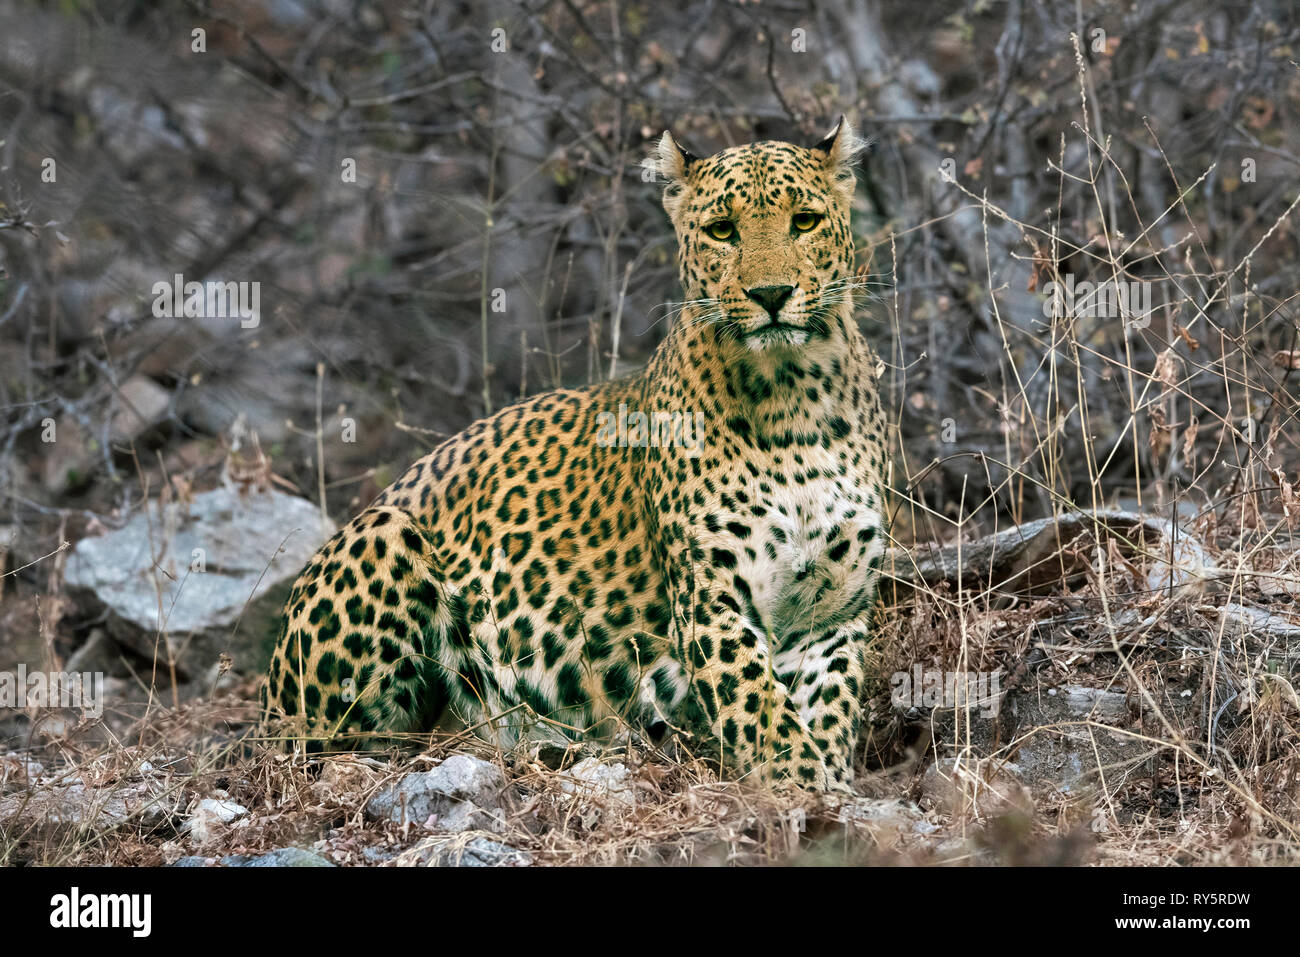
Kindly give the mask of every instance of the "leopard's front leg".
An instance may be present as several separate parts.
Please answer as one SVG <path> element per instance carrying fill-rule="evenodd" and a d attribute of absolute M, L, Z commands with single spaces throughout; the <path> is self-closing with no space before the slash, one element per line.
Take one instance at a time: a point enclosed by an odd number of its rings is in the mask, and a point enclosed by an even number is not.
<path fill-rule="evenodd" d="M 810 732 L 815 746 L 823 756 L 832 787 L 848 788 L 853 778 L 853 762 L 862 716 L 861 697 L 871 622 L 869 614 L 837 628 L 810 631 L 776 655 L 776 671 L 790 691 L 792 703 Z"/>
<path fill-rule="evenodd" d="M 690 693 L 721 749 L 725 766 L 771 779 L 788 779 L 802 786 L 823 790 L 837 786 L 828 773 L 827 763 L 789 691 L 777 678 L 769 636 L 734 609 L 740 604 L 726 595 L 710 603 L 707 613 L 685 616 L 677 647 L 690 684 Z"/>

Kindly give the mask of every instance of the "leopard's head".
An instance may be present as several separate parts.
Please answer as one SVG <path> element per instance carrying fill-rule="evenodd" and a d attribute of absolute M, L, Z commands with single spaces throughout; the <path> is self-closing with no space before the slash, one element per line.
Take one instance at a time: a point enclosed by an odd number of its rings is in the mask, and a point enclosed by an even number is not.
<path fill-rule="evenodd" d="M 652 164 L 667 182 L 663 201 L 678 237 L 680 276 L 686 299 L 693 304 L 687 321 L 713 324 L 718 338 L 756 351 L 774 347 L 797 347 L 829 335 L 832 317 L 843 310 L 852 293 L 854 247 L 850 224 L 850 207 L 856 182 L 851 164 L 862 145 L 843 116 L 833 130 L 816 146 L 804 147 L 775 140 L 728 149 L 705 158 L 695 157 L 665 131 Z"/>

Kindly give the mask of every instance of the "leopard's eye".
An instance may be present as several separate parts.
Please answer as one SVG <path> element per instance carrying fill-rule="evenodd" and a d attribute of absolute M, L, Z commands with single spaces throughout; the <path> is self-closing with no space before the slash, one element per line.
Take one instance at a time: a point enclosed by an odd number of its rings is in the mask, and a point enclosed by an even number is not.
<path fill-rule="evenodd" d="M 735 238 L 736 232 L 735 225 L 731 221 L 723 220 L 719 220 L 710 224 L 705 227 L 707 233 L 714 239 L 720 241 L 729 241 Z"/>
<path fill-rule="evenodd" d="M 807 232 L 811 230 L 820 222 L 823 217 L 816 213 L 804 211 L 794 214 L 792 221 L 793 228 L 798 232 Z"/>

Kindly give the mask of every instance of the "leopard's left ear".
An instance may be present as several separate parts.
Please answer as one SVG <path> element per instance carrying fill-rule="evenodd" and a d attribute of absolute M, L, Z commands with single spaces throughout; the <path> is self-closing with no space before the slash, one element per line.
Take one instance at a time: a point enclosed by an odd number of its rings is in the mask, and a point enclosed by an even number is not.
<path fill-rule="evenodd" d="M 859 153 L 867 147 L 868 142 L 858 137 L 845 116 L 841 115 L 836 124 L 825 137 L 811 148 L 827 155 L 825 161 L 827 168 L 849 165 L 854 161 Z"/>
<path fill-rule="evenodd" d="M 832 174 L 832 179 L 848 197 L 851 197 L 856 181 L 853 170 L 853 165 L 857 157 L 867 146 L 867 142 L 856 135 L 851 125 L 842 114 L 834 128 L 819 142 L 810 149 L 825 155 L 824 168 Z"/>

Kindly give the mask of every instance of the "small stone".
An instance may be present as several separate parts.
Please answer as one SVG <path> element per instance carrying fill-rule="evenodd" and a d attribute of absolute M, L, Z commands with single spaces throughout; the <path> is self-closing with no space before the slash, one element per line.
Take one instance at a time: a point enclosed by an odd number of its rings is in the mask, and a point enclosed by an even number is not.
<path fill-rule="evenodd" d="M 396 857 L 400 852 L 393 848 L 373 846 L 363 847 L 361 853 L 364 860 L 369 863 L 376 864 L 384 863 Z"/>
<path fill-rule="evenodd" d="M 205 799 L 199 803 L 199 810 L 210 813 L 221 823 L 229 823 L 249 813 L 246 808 L 232 801 L 209 799 Z"/>
<path fill-rule="evenodd" d="M 49 445 L 43 461 L 44 484 L 52 493 L 60 494 L 85 482 L 103 458 L 102 434 L 97 429 L 89 433 L 83 423 L 66 416 L 57 422 L 54 442 Z M 171 393 L 143 375 L 136 375 L 121 384 L 112 400 L 114 408 L 107 438 L 110 443 L 127 445 L 163 419 L 170 405 Z M 90 425 L 97 426 L 99 421 L 91 421 Z"/>
<path fill-rule="evenodd" d="M 209 842 L 218 836 L 225 826 L 248 814 L 248 810 L 237 803 L 213 799 L 205 799 L 200 802 L 186 822 L 184 828 L 195 842 L 201 845 Z"/>
<path fill-rule="evenodd" d="M 561 775 L 560 784 L 566 793 L 583 796 L 614 805 L 628 807 L 636 805 L 637 797 L 633 772 L 622 763 L 602 763 L 598 758 L 590 757 L 579 762 Z"/>
<path fill-rule="evenodd" d="M 72 673 L 108 673 L 114 667 L 118 653 L 113 643 L 104 628 L 94 628 L 86 642 L 68 658 L 63 670 Z"/>
<path fill-rule="evenodd" d="M 337 865 L 319 855 L 301 848 L 290 847 L 277 849 L 261 855 L 230 855 L 222 859 L 222 865 L 228 867 L 336 867 Z"/>
<path fill-rule="evenodd" d="M 530 866 L 534 861 L 530 854 L 489 839 L 478 837 L 463 845 L 458 841 L 444 842 L 433 849 L 427 861 L 430 866 L 509 867 Z"/>
<path fill-rule="evenodd" d="M 473 817 L 473 811 L 496 810 L 506 785 L 505 777 L 496 765 L 468 755 L 453 755 L 428 772 L 413 772 L 375 796 L 366 804 L 366 813 L 371 819 L 391 821 L 400 824 L 426 822 L 431 816 L 443 821 L 460 803 L 468 803 L 472 808 L 458 811 L 452 820 L 460 824 Z"/>
<path fill-rule="evenodd" d="M 910 837 L 927 837 L 940 829 L 938 825 L 927 819 L 924 811 L 915 803 L 902 799 L 854 798 L 838 807 L 837 820 L 859 832 L 863 832 L 879 843 L 886 846 L 899 844 Z"/>
<path fill-rule="evenodd" d="M 146 376 L 137 375 L 130 378 L 120 386 L 115 397 L 116 408 L 111 425 L 111 441 L 125 443 L 134 439 L 163 418 L 170 405 L 171 393 Z"/>

